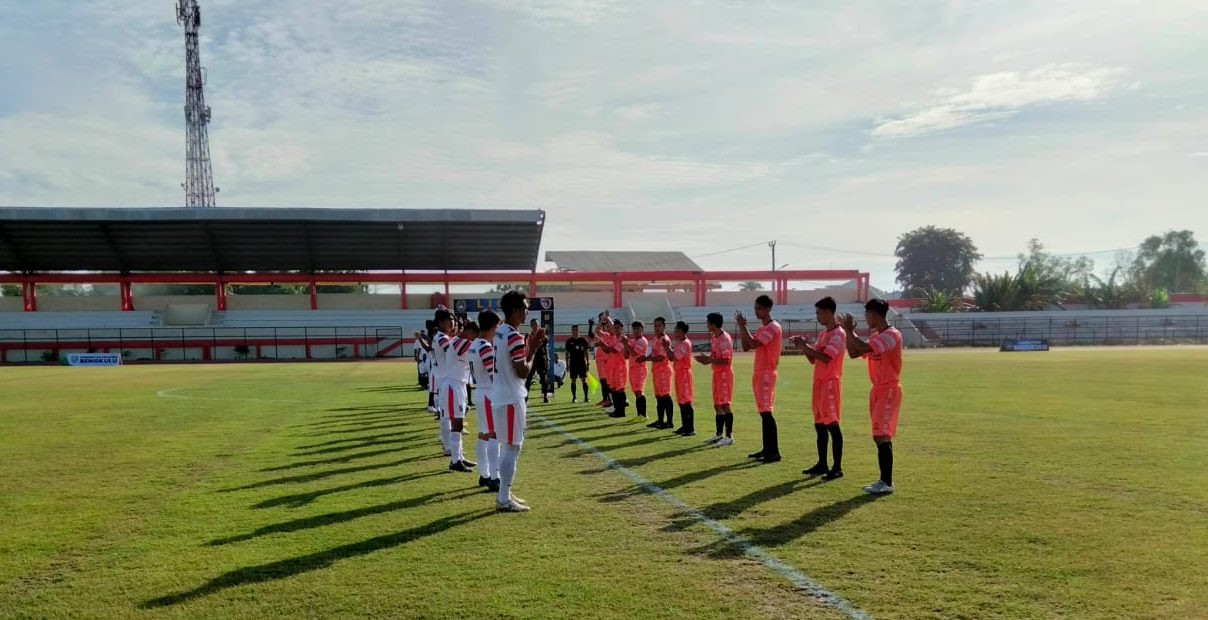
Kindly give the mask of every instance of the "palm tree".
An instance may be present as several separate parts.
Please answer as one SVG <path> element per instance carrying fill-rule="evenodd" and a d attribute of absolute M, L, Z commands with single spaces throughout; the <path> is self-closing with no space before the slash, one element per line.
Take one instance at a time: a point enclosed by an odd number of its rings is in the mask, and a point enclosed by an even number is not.
<path fill-rule="evenodd" d="M 739 290 L 745 292 L 751 292 L 758 291 L 762 290 L 762 284 L 757 281 L 747 281 L 740 284 Z"/>

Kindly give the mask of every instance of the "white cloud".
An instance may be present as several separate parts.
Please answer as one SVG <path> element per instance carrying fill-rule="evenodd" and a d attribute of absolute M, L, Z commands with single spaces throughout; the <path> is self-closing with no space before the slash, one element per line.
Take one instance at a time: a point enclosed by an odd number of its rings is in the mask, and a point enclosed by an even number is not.
<path fill-rule="evenodd" d="M 1189 156 L 1194 157 L 1208 157 L 1208 151 L 1196 151 L 1198 152 L 1194 152 L 1188 153 Z"/>
<path fill-rule="evenodd" d="M 905 138 L 1008 117 L 1030 107 L 1072 101 L 1088 101 L 1104 96 L 1117 86 L 1117 79 L 1123 69 L 1067 64 L 1044 66 L 1025 73 L 1009 71 L 982 75 L 974 78 L 968 90 L 959 93 L 948 89 L 937 91 L 941 99 L 903 117 L 879 122 L 871 134 L 879 138 Z"/>

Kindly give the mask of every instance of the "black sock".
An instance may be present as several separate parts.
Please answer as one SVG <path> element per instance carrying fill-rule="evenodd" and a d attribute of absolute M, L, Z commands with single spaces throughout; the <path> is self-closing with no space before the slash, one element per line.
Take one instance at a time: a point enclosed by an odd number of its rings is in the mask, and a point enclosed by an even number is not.
<path fill-rule="evenodd" d="M 724 428 L 726 437 L 732 437 L 733 432 L 734 416 L 733 412 L 725 414 L 724 419 Z"/>
<path fill-rule="evenodd" d="M 776 423 L 774 416 L 771 412 L 760 413 L 763 430 L 763 454 L 765 458 L 770 457 L 775 457 L 780 455 L 778 444 L 778 435 Z"/>
<path fill-rule="evenodd" d="M 606 380 L 601 379 L 601 387 L 604 401 L 611 403 L 611 389 Z"/>
<path fill-rule="evenodd" d="M 682 415 L 683 422 L 682 427 L 686 432 L 690 431 L 694 432 L 694 418 L 695 418 L 693 405 L 690 403 L 683 408 Z"/>
<path fill-rule="evenodd" d="M 664 407 L 666 414 L 665 426 L 674 426 L 674 412 L 675 406 L 674 402 L 670 396 L 664 396 Z"/>
<path fill-rule="evenodd" d="M 842 471 L 843 437 L 839 424 L 835 423 L 828 426 L 829 433 L 831 438 L 831 442 L 833 449 L 833 470 L 838 471 Z"/>
<path fill-rule="evenodd" d="M 878 444 L 878 462 L 880 467 L 881 479 L 887 485 L 892 486 L 892 475 L 893 461 L 892 442 L 887 442 Z"/>
<path fill-rule="evenodd" d="M 829 437 L 826 425 L 820 424 L 815 424 L 814 426 L 816 433 L 816 444 L 818 456 L 817 464 L 823 468 L 827 467 Z"/>
<path fill-rule="evenodd" d="M 571 387 L 572 397 L 573 399 L 577 399 L 577 384 L 573 379 L 571 382 Z M 586 393 L 585 395 L 585 400 L 586 398 Z"/>
<path fill-rule="evenodd" d="M 725 414 L 717 414 L 715 417 L 716 436 L 722 436 L 724 431 L 725 419 Z"/>
<path fill-rule="evenodd" d="M 429 391 L 428 406 L 431 407 L 435 406 L 435 401 L 434 399 L 435 395 Z"/>
<path fill-rule="evenodd" d="M 636 409 L 639 416 L 645 417 L 647 412 L 646 401 L 646 397 L 642 394 L 638 394 L 635 399 L 636 403 Z"/>
<path fill-rule="evenodd" d="M 624 415 L 626 414 L 627 402 L 627 394 L 623 391 L 615 391 L 612 400 L 615 408 L 615 412 Z"/>

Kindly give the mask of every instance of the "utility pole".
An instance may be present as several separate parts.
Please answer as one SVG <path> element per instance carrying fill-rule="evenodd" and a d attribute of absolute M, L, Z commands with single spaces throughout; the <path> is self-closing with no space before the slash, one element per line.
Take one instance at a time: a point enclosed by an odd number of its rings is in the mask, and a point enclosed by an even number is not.
<path fill-rule="evenodd" d="M 772 268 L 773 273 L 777 270 L 776 253 L 776 246 L 777 242 L 774 240 L 767 242 L 771 250 Z"/>

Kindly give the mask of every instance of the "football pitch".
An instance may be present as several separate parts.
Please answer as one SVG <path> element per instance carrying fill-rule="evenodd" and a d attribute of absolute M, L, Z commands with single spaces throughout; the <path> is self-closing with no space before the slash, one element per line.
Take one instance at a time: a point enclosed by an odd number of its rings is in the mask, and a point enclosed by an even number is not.
<path fill-rule="evenodd" d="M 904 618 L 1204 618 L 1208 597 L 1208 348 L 1153 348 L 1009 354 L 979 351 L 907 352 L 903 380 L 906 394 L 895 451 L 895 495 L 874 499 L 860 491 L 878 472 L 867 416 L 868 379 L 863 364 L 848 360 L 844 392 L 845 478 L 834 482 L 809 481 L 799 473 L 816 459 L 805 358 L 782 359 L 777 408 L 784 462 L 755 466 L 745 456 L 759 448 L 759 424 L 748 387 L 751 357 L 736 360 L 736 447 L 712 448 L 703 443 L 712 433 L 708 373 L 697 367 L 697 437 L 685 438 L 646 428 L 647 419 L 612 420 L 592 406 L 572 405 L 568 386 L 552 405 L 534 405 L 514 491 L 534 507 L 529 514 L 495 514 L 493 495 L 477 488 L 477 475 L 450 472 L 410 362 L 145 366 L 108 369 L 0 368 L 0 617 L 9 618 Z"/>

